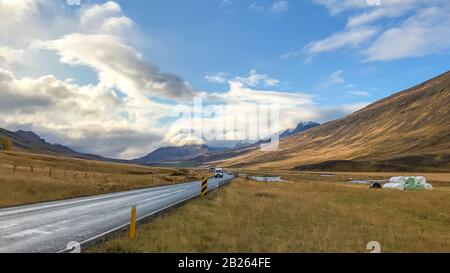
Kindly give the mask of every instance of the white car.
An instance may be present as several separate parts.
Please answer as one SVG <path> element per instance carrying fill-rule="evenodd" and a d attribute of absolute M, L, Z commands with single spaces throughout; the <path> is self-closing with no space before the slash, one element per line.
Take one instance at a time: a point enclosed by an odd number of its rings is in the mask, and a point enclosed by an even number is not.
<path fill-rule="evenodd" d="M 219 168 L 216 168 L 214 172 L 214 177 L 217 178 L 223 178 L 224 174 L 223 169 Z"/>

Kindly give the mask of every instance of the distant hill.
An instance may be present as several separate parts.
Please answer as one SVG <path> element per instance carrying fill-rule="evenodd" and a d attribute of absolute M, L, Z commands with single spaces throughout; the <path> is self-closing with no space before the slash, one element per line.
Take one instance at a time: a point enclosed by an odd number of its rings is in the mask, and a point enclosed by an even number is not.
<path fill-rule="evenodd" d="M 450 171 L 450 71 L 433 79 L 379 101 L 342 119 L 327 123 L 307 131 L 281 140 L 279 150 L 266 153 L 256 149 L 224 161 L 220 164 L 231 167 L 282 168 L 309 171 L 313 170 L 344 171 Z"/>
<path fill-rule="evenodd" d="M 186 146 L 174 147 L 167 147 L 159 148 L 146 156 L 132 161 L 140 164 L 159 165 L 182 164 L 186 163 L 204 155 L 220 151 L 224 149 L 212 148 L 206 145 L 184 145 Z"/>
<path fill-rule="evenodd" d="M 315 122 L 310 121 L 308 122 L 302 122 L 298 124 L 296 128 L 292 129 L 288 129 L 282 132 L 281 131 L 280 138 L 284 138 L 295 135 L 310 129 L 320 126 L 320 124 Z"/>
<path fill-rule="evenodd" d="M 51 144 L 46 141 L 33 132 L 20 130 L 16 132 L 12 132 L 5 129 L 0 128 L 0 137 L 8 137 L 13 142 L 15 150 L 31 152 L 32 153 L 37 153 L 55 155 L 59 155 L 78 158 L 95 160 L 115 162 L 124 162 L 121 160 L 117 160 L 89 154 L 79 153 L 73 150 L 68 147 L 58 144 Z"/>
<path fill-rule="evenodd" d="M 132 161 L 135 163 L 153 165 L 190 165 L 192 166 L 206 164 L 211 164 L 216 161 L 223 160 L 237 156 L 259 147 L 259 145 L 265 141 L 260 141 L 256 143 L 238 142 L 233 148 L 216 148 L 205 145 L 188 145 L 177 147 L 166 147 L 160 148 L 141 158 Z M 313 122 L 299 123 L 296 128 L 286 130 L 280 133 L 280 138 L 291 136 L 320 125 L 320 124 Z"/>

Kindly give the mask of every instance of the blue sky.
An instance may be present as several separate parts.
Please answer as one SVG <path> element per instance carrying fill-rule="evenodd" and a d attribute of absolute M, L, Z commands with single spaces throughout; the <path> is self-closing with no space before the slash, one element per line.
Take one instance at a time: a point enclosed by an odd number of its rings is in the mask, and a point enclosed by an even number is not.
<path fill-rule="evenodd" d="M 154 45 L 146 45 L 146 55 L 163 69 L 181 75 L 195 87 L 204 90 L 227 91 L 227 86 L 211 83 L 205 80 L 205 75 L 223 72 L 230 76 L 247 74 L 252 68 L 281 81 L 279 90 L 290 90 L 306 92 L 319 96 L 323 105 L 333 105 L 337 103 L 353 103 L 363 101 L 374 101 L 411 86 L 448 70 L 448 51 L 427 56 L 404 58 L 397 60 L 366 62 L 356 54 L 353 48 L 347 48 L 315 56 L 311 62 L 306 62 L 307 56 L 301 53 L 295 58 L 283 59 L 282 55 L 291 51 L 301 50 L 311 42 L 323 39 L 345 28 L 348 17 L 361 12 L 350 10 L 333 16 L 325 6 L 316 4 L 312 1 L 286 1 L 288 8 L 284 11 L 269 13 L 260 12 L 250 8 L 254 0 L 229 1 L 229 5 L 221 5 L 222 1 L 216 0 L 199 0 L 193 1 L 173 0 L 171 1 L 119 1 L 125 12 L 137 22 L 144 33 L 154 41 Z M 341 76 L 345 82 L 341 84 L 324 84 L 335 71 L 342 71 Z M 256 1 L 262 6 L 268 7 L 278 1 Z M 397 24 L 405 18 L 386 19 L 386 23 Z M 355 94 L 370 93 L 366 98 Z M 405 17 L 414 13 L 409 11 Z"/>
<path fill-rule="evenodd" d="M 259 116 L 251 112 L 255 107 L 276 106 L 280 108 L 278 130 L 294 127 L 297 123 L 310 120 L 324 122 L 343 117 L 371 103 L 436 76 L 448 70 L 450 46 L 450 3 L 446 0 L 216 0 L 114 1 L 94 0 L 51 0 L 0 0 L 0 16 L 3 20 L 0 28 L 0 128 L 32 130 L 54 143 L 59 142 L 80 151 L 121 158 L 136 158 L 162 146 L 208 143 L 205 137 L 190 132 L 244 119 L 247 124 L 218 136 L 232 142 L 247 139 L 245 126 L 259 122 Z M 198 100 L 215 111 L 213 116 L 198 118 L 198 111 L 193 107 Z M 192 119 L 178 115 L 187 109 L 192 109 Z"/>

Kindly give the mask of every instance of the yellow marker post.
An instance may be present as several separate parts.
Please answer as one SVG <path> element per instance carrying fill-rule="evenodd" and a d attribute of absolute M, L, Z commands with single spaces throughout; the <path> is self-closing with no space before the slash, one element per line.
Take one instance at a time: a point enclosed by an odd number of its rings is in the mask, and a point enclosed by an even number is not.
<path fill-rule="evenodd" d="M 136 213 L 137 215 L 136 205 L 132 207 L 131 214 L 130 229 L 130 233 L 129 235 L 131 240 L 133 240 L 135 239 L 136 227 Z"/>
<path fill-rule="evenodd" d="M 201 194 L 202 196 L 206 196 L 207 194 L 207 187 L 208 181 L 206 177 L 203 177 L 202 180 L 202 185 Z"/>

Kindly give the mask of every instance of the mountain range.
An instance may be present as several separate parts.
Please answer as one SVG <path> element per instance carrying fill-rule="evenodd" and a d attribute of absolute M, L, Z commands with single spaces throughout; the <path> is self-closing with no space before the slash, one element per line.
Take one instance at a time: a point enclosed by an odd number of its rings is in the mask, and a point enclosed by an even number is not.
<path fill-rule="evenodd" d="M 325 170 L 332 171 L 450 171 L 450 71 L 437 77 L 411 88 L 376 102 L 344 118 L 324 124 L 307 131 L 282 139 L 278 150 L 274 152 L 263 152 L 258 149 L 253 150 L 222 162 L 219 164 L 230 167 L 241 167 L 291 169 L 305 171 Z"/>
<path fill-rule="evenodd" d="M 21 130 L 14 132 L 9 131 L 5 129 L 0 128 L 0 137 L 6 137 L 10 139 L 14 145 L 14 150 L 31 152 L 32 153 L 38 153 L 54 155 L 59 155 L 84 159 L 117 162 L 122 162 L 122 160 L 118 160 L 90 154 L 81 153 L 77 152 L 70 148 L 66 146 L 59 144 L 52 144 L 43 139 L 33 132 Z"/>
<path fill-rule="evenodd" d="M 160 148 L 143 157 L 132 160 L 121 160 L 103 157 L 91 154 L 80 153 L 66 146 L 59 144 L 52 144 L 43 139 L 32 131 L 25 131 L 21 130 L 13 132 L 0 128 L 0 137 L 7 137 L 11 139 L 14 144 L 14 150 L 55 155 L 61 155 L 71 157 L 94 160 L 139 164 L 152 165 L 172 165 L 195 166 L 218 160 L 222 160 L 237 156 L 250 150 L 257 148 L 261 142 L 254 143 L 242 142 L 238 142 L 233 148 L 218 148 L 205 145 L 191 145 L 167 147 Z M 318 123 L 312 122 L 299 123 L 296 128 L 290 129 L 280 132 L 280 137 L 287 137 L 320 125 Z"/>
<path fill-rule="evenodd" d="M 234 157 L 258 148 L 262 141 L 254 143 L 250 143 L 243 141 L 239 142 L 231 148 L 217 148 L 204 145 L 187 145 L 179 147 L 166 147 L 160 148 L 143 157 L 132 161 L 135 163 L 153 165 L 200 165 L 209 163 Z M 299 123 L 296 128 L 285 130 L 280 133 L 280 138 L 288 137 L 321 125 L 312 121 Z"/>
<path fill-rule="evenodd" d="M 376 102 L 344 118 L 320 125 L 313 122 L 301 123 L 295 128 L 281 132 L 279 150 L 271 152 L 263 152 L 258 148 L 264 140 L 254 143 L 240 142 L 231 148 L 215 148 L 204 145 L 189 145 L 178 147 L 166 147 L 160 148 L 141 158 L 129 161 L 112 159 L 94 155 L 79 153 L 63 145 L 48 143 L 33 132 L 25 131 L 11 132 L 0 128 L 0 137 L 5 136 L 10 138 L 17 150 L 58 155 L 97 160 L 143 164 L 150 165 L 219 166 L 238 168 L 246 167 L 250 168 L 283 169 L 306 171 L 421 171 L 446 172 L 450 171 L 450 71 L 430 80 Z"/>

